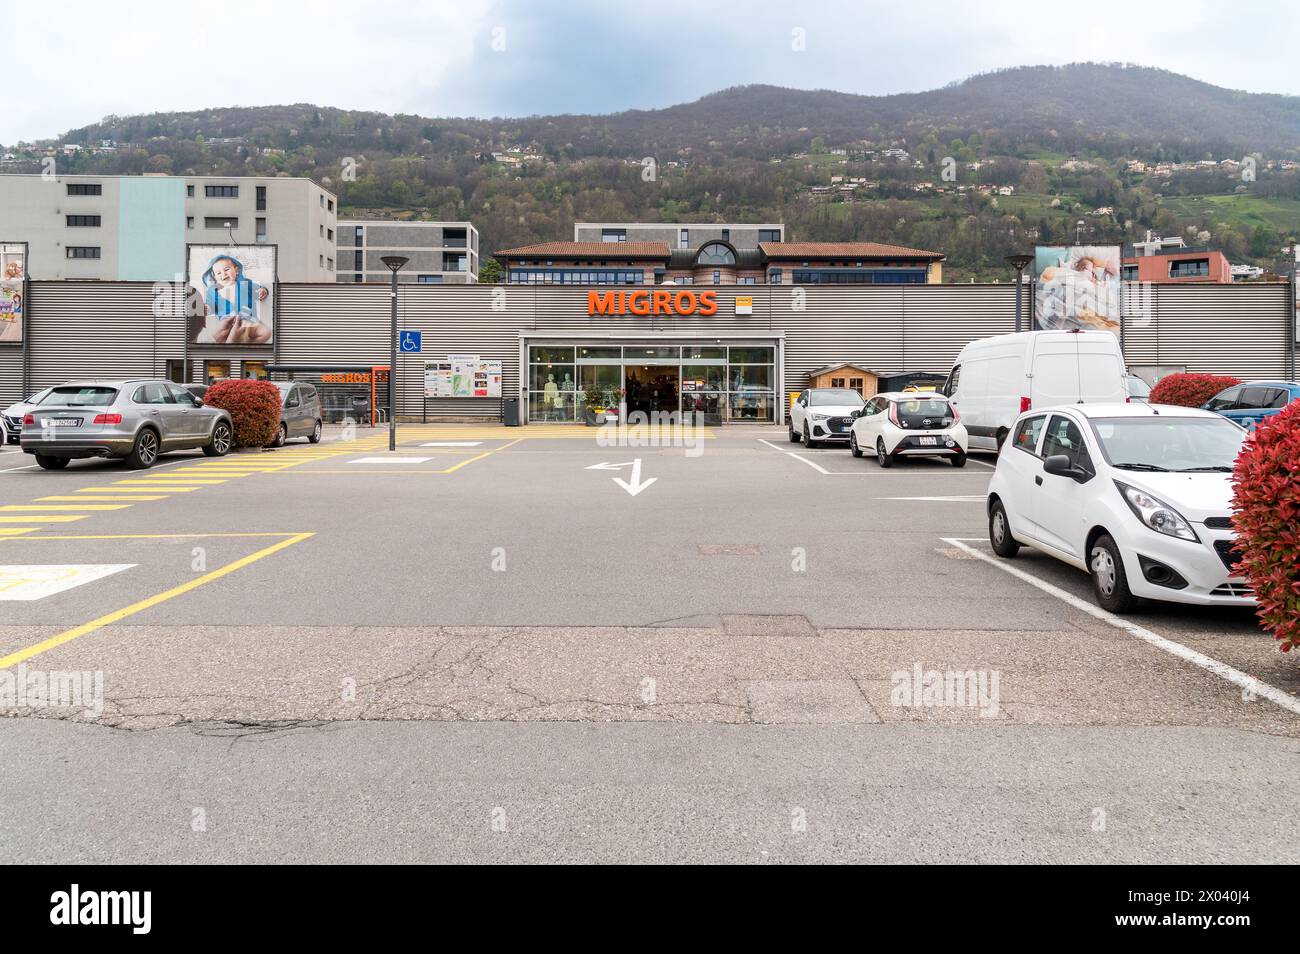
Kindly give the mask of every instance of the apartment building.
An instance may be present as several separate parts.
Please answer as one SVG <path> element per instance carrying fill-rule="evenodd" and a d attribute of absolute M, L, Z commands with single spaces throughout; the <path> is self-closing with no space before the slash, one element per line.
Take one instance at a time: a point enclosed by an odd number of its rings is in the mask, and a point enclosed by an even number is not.
<path fill-rule="evenodd" d="M 171 280 L 184 272 L 186 244 L 274 244 L 277 248 L 278 279 L 291 282 L 334 281 L 337 197 L 307 178 L 274 177 L 39 175 L 0 175 L 0 241 L 28 243 L 28 273 L 33 280 L 103 280 L 148 281 Z"/>
<path fill-rule="evenodd" d="M 385 256 L 397 254 L 410 260 L 398 274 L 398 282 L 426 284 L 473 284 L 478 282 L 479 262 L 479 242 L 477 230 L 468 222 L 404 222 L 384 220 L 346 220 L 338 222 L 336 249 L 337 272 L 335 278 L 341 283 L 390 282 L 390 272 L 380 259 Z"/>

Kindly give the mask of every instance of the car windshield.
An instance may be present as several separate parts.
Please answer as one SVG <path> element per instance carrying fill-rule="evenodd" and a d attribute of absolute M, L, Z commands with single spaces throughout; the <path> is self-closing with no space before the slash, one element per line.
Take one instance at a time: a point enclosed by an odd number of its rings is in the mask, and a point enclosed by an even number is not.
<path fill-rule="evenodd" d="M 1195 418 L 1163 416 L 1094 419 L 1092 423 L 1108 462 L 1118 469 L 1146 471 L 1208 472 L 1230 472 L 1246 435 L 1240 428 L 1224 418 Z"/>
<path fill-rule="evenodd" d="M 1152 389 L 1143 379 L 1134 375 L 1129 375 L 1127 379 L 1127 392 L 1129 396 L 1136 397 L 1145 398 L 1149 397 Z"/>
<path fill-rule="evenodd" d="M 56 387 L 41 403 L 41 407 L 107 406 L 112 404 L 118 392 L 115 388 L 103 386 Z"/>
<path fill-rule="evenodd" d="M 911 428 L 936 428 L 950 424 L 953 416 L 951 408 L 947 400 L 931 394 L 926 394 L 903 400 L 895 401 L 900 426 Z"/>
<path fill-rule="evenodd" d="M 832 389 L 816 389 L 810 391 L 810 406 L 837 406 L 860 407 L 865 401 L 854 389 L 834 388 Z"/>

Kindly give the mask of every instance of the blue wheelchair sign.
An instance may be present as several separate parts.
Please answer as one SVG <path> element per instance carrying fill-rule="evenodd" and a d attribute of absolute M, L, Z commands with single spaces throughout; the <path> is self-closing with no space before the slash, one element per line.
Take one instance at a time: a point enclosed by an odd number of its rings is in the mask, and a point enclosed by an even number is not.
<path fill-rule="evenodd" d="M 401 331 L 399 341 L 399 350 L 405 353 L 417 353 L 421 352 L 421 331 Z"/>

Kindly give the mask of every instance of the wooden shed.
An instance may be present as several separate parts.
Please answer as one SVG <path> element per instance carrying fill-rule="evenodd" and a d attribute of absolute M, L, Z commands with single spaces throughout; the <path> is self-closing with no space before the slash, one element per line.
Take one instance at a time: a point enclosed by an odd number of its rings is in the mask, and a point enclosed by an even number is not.
<path fill-rule="evenodd" d="M 815 369 L 809 373 L 809 388 L 850 388 L 858 392 L 862 397 L 867 398 L 878 392 L 878 375 L 874 372 L 851 363 L 843 363 Z"/>

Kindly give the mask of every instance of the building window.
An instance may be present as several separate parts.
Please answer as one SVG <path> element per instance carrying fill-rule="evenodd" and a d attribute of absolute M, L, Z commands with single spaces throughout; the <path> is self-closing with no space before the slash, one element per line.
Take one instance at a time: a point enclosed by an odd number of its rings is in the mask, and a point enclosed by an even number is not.
<path fill-rule="evenodd" d="M 679 248 L 685 249 L 689 247 L 689 229 L 681 229 L 679 236 Z"/>
<path fill-rule="evenodd" d="M 1209 258 L 1202 259 L 1189 259 L 1169 262 L 1169 278 L 1208 277 L 1210 272 Z"/>
<path fill-rule="evenodd" d="M 326 259 L 326 266 L 329 271 L 334 271 L 335 267 L 334 259 L 331 257 Z"/>
<path fill-rule="evenodd" d="M 239 221 L 237 217 L 214 217 L 210 216 L 204 218 L 204 229 L 236 229 L 239 225 Z"/>
<path fill-rule="evenodd" d="M 319 254 L 319 267 L 324 268 L 325 266 L 325 258 L 323 254 Z"/>
<path fill-rule="evenodd" d="M 187 198 L 195 198 L 195 186 L 189 183 L 186 187 L 186 192 Z"/>
<path fill-rule="evenodd" d="M 769 284 L 782 284 L 782 269 L 770 269 L 769 276 Z"/>
<path fill-rule="evenodd" d="M 66 187 L 66 194 L 69 196 L 97 196 L 102 195 L 102 185 L 99 183 L 68 183 Z"/>
<path fill-rule="evenodd" d="M 626 242 L 626 229 L 616 228 L 606 228 L 602 230 L 601 239 L 602 243 L 613 243 Z"/>
<path fill-rule="evenodd" d="M 842 269 L 828 268 L 826 269 L 796 269 L 792 271 L 792 282 L 797 285 L 815 284 L 926 284 L 927 272 L 926 268 L 886 268 Z"/>
<path fill-rule="evenodd" d="M 468 244 L 465 229 L 443 229 L 443 247 L 450 248 L 466 248 Z"/>
<path fill-rule="evenodd" d="M 335 211 L 335 204 L 333 199 L 327 199 L 327 211 L 331 212 L 331 213 Z"/>
<path fill-rule="evenodd" d="M 267 207 L 267 186 L 256 186 L 256 211 L 265 211 Z"/>
<path fill-rule="evenodd" d="M 719 242 L 712 242 L 703 246 L 696 257 L 696 264 L 701 265 L 735 265 L 736 261 L 735 255 L 728 246 Z"/>
<path fill-rule="evenodd" d="M 712 284 L 717 285 L 721 283 L 720 277 L 721 273 L 720 270 L 715 269 L 712 273 Z"/>
<path fill-rule="evenodd" d="M 737 284 L 744 285 L 752 285 L 756 284 L 756 278 L 752 276 L 746 276 L 737 278 Z"/>
<path fill-rule="evenodd" d="M 781 234 L 779 229 L 760 229 L 758 233 L 758 240 L 760 243 L 765 242 L 777 243 L 781 241 Z"/>
<path fill-rule="evenodd" d="M 730 230 L 724 228 L 721 235 L 722 241 L 726 242 L 730 242 Z"/>
<path fill-rule="evenodd" d="M 1138 274 L 1139 270 L 1137 265 L 1122 265 L 1121 270 L 1121 280 L 1126 281 L 1134 281 L 1138 280 Z"/>
<path fill-rule="evenodd" d="M 355 273 L 353 276 L 353 283 L 361 283 L 363 280 L 363 275 L 360 273 Z"/>
<path fill-rule="evenodd" d="M 416 279 L 417 283 L 424 284 L 441 284 L 443 280 L 443 276 L 439 274 L 419 274 Z"/>
<path fill-rule="evenodd" d="M 235 185 L 205 185 L 205 197 L 212 198 L 238 198 L 239 194 L 239 186 Z"/>
<path fill-rule="evenodd" d="M 319 238 L 325 238 L 325 229 L 322 223 L 321 225 L 318 225 Z"/>
<path fill-rule="evenodd" d="M 101 255 L 101 247 L 66 246 L 66 257 L 70 259 L 100 259 Z"/>
<path fill-rule="evenodd" d="M 193 216 L 186 216 L 186 225 L 187 229 L 193 229 L 194 227 L 195 220 Z"/>
<path fill-rule="evenodd" d="M 355 259 L 354 268 L 359 272 L 364 271 L 364 256 L 362 251 L 359 250 L 354 253 Z"/>
<path fill-rule="evenodd" d="M 333 242 L 335 238 L 334 229 L 326 229 L 326 237 L 328 241 Z"/>
<path fill-rule="evenodd" d="M 355 244 L 359 245 L 364 244 L 364 226 L 355 226 Z"/>
<path fill-rule="evenodd" d="M 645 283 L 645 272 L 641 270 L 610 268 L 535 268 L 513 267 L 509 269 L 508 278 L 509 283 L 531 284 L 604 285 L 639 285 Z"/>
<path fill-rule="evenodd" d="M 265 217 L 259 217 L 255 219 L 256 231 L 256 241 L 260 243 L 267 241 L 267 221 Z"/>
<path fill-rule="evenodd" d="M 76 214 L 74 215 L 66 215 L 65 219 L 67 227 L 101 227 L 101 215 L 86 215 Z"/>

